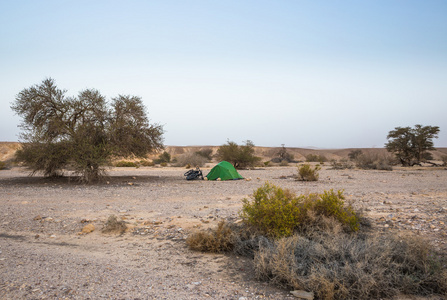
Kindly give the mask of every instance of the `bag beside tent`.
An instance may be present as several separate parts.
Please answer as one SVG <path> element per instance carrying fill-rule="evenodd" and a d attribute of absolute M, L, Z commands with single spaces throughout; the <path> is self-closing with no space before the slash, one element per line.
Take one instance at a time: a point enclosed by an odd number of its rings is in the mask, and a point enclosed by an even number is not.
<path fill-rule="evenodd" d="M 243 179 L 243 178 L 236 170 L 232 164 L 226 161 L 222 161 L 212 168 L 208 174 L 206 176 L 208 180 L 216 180 L 219 178 L 222 180 L 230 180 Z"/>

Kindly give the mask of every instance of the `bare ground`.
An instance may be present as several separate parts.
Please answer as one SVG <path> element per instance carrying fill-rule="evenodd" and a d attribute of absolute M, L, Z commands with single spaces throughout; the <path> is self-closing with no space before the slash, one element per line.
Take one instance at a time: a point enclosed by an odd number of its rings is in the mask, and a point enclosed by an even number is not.
<path fill-rule="evenodd" d="M 299 193 L 318 192 L 343 189 L 346 196 L 357 207 L 363 207 L 374 226 L 384 230 L 396 230 L 426 236 L 434 246 L 447 252 L 447 171 L 442 168 L 410 168 L 391 171 L 333 170 L 324 167 L 317 182 L 299 182 L 290 177 L 297 172 L 295 167 L 275 167 L 262 170 L 240 171 L 241 175 L 252 180 L 222 182 L 186 181 L 183 176 L 184 168 L 114 168 L 105 182 L 94 185 L 84 185 L 65 178 L 53 180 L 37 177 L 28 177 L 25 169 L 17 168 L 0 171 L 0 299 L 243 299 L 293 299 L 292 294 L 255 279 L 249 260 L 231 255 L 218 255 L 189 251 L 184 242 L 190 231 L 215 226 L 222 218 L 236 220 L 241 206 L 241 200 L 267 181 Z M 101 230 L 109 215 L 115 215 L 129 223 L 129 230 L 121 235 L 102 234 Z M 81 229 L 92 223 L 96 230 L 80 235 Z M 439 296 L 423 298 L 402 296 L 398 299 L 439 299 Z"/>

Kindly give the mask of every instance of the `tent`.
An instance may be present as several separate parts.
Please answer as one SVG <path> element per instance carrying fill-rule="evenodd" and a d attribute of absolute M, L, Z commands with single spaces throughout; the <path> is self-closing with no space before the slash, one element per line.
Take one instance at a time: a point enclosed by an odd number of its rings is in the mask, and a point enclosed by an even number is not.
<path fill-rule="evenodd" d="M 231 163 L 230 163 L 226 161 L 222 161 L 212 168 L 208 174 L 205 176 L 210 180 L 215 180 L 219 178 L 222 180 L 230 180 L 243 179 L 243 178 L 236 170 Z"/>

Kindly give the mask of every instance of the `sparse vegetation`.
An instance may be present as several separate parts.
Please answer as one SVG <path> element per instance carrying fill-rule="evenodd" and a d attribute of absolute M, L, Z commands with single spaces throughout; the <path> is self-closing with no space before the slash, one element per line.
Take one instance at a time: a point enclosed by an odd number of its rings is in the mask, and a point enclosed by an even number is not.
<path fill-rule="evenodd" d="M 154 162 L 147 160 L 140 160 L 139 164 L 142 166 L 147 167 L 153 167 L 155 165 Z"/>
<path fill-rule="evenodd" d="M 233 166 L 237 169 L 245 168 L 250 167 L 254 167 L 259 161 L 260 163 L 261 158 L 254 156 L 254 145 L 252 141 L 247 140 L 244 145 L 239 146 L 235 142 L 229 141 L 224 145 L 220 146 L 218 150 L 216 155 L 219 160 L 227 161 L 233 164 Z"/>
<path fill-rule="evenodd" d="M 125 222 L 123 220 L 119 221 L 115 215 L 110 215 L 105 224 L 102 230 L 103 233 L 108 233 L 121 234 L 125 232 L 127 228 L 127 226 Z"/>
<path fill-rule="evenodd" d="M 443 166 L 447 166 L 447 155 L 443 155 L 441 158 L 442 162 L 443 162 Z"/>
<path fill-rule="evenodd" d="M 171 155 L 167 152 L 165 151 L 159 155 L 158 159 L 154 160 L 154 163 L 157 164 L 167 163 L 171 162 Z"/>
<path fill-rule="evenodd" d="M 0 161 L 0 170 L 6 169 L 6 163 L 4 161 Z"/>
<path fill-rule="evenodd" d="M 338 161 L 334 159 L 332 160 L 331 161 L 331 168 L 335 170 L 351 169 L 354 167 L 353 163 L 346 159 L 341 159 Z"/>
<path fill-rule="evenodd" d="M 362 153 L 355 158 L 355 163 L 358 168 L 362 169 L 385 170 L 390 171 L 392 170 L 391 161 L 391 157 L 381 156 L 377 154 L 363 153 Z"/>
<path fill-rule="evenodd" d="M 212 149 L 202 149 L 204 150 L 197 151 L 194 153 L 205 158 L 209 161 L 213 160 L 212 159 L 212 151 L 213 153 Z"/>
<path fill-rule="evenodd" d="M 319 177 L 319 173 L 317 172 L 321 169 L 320 165 L 316 165 L 313 169 L 312 166 L 309 164 L 304 164 L 300 166 L 298 166 L 298 180 L 305 181 L 318 181 Z"/>
<path fill-rule="evenodd" d="M 272 184 L 267 183 L 254 192 L 251 201 L 244 199 L 241 214 L 243 222 L 239 224 L 220 223 L 217 229 L 194 233 L 188 237 L 187 244 L 192 249 L 202 251 L 219 252 L 232 251 L 237 254 L 253 258 L 255 274 L 258 278 L 288 289 L 313 291 L 316 299 L 369 299 L 390 298 L 402 292 L 416 295 L 447 294 L 447 256 L 437 252 L 420 236 L 375 232 L 370 229 L 359 233 L 352 234 L 362 229 L 362 217 L 349 206 L 345 205 L 342 192 L 327 191 L 322 194 L 314 194 L 297 196 Z"/>
<path fill-rule="evenodd" d="M 323 163 L 327 161 L 327 158 L 323 155 L 311 154 L 305 155 L 307 163 L 308 162 L 316 162 Z"/>
<path fill-rule="evenodd" d="M 197 167 L 197 166 L 201 167 L 205 165 L 208 161 L 209 160 L 205 157 L 196 153 L 185 153 L 176 157 L 176 161 L 175 166 L 182 167 L 188 166 L 192 166 Z"/>

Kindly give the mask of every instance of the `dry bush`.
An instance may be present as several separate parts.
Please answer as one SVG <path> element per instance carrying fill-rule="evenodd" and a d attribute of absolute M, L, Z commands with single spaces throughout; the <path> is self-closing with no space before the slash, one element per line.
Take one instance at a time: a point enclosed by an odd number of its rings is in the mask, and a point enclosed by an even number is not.
<path fill-rule="evenodd" d="M 155 166 L 155 163 L 153 161 L 145 160 L 140 160 L 139 164 L 142 166 L 147 167 L 151 167 Z"/>
<path fill-rule="evenodd" d="M 127 226 L 125 222 L 123 220 L 119 221 L 115 215 L 111 215 L 106 222 L 102 230 L 103 233 L 110 233 L 121 234 L 125 232 L 127 228 Z"/>
<path fill-rule="evenodd" d="M 175 166 L 180 167 L 184 167 L 188 165 L 191 166 L 197 166 L 201 167 L 205 165 L 208 161 L 209 160 L 205 157 L 196 153 L 184 153 L 176 158 L 176 161 Z"/>
<path fill-rule="evenodd" d="M 6 169 L 6 163 L 4 161 L 0 161 L 0 170 Z"/>
<path fill-rule="evenodd" d="M 211 229 L 207 231 L 201 231 L 195 232 L 188 236 L 186 243 L 190 249 L 198 251 L 203 251 L 215 253 L 228 252 L 232 250 L 234 246 L 234 236 L 232 228 L 224 221 L 220 221 L 216 230 Z"/>
<path fill-rule="evenodd" d="M 115 167 L 133 167 L 137 168 L 139 166 L 134 162 L 130 161 L 126 161 L 122 160 L 124 161 L 119 161 L 115 163 Z"/>
<path fill-rule="evenodd" d="M 400 293 L 428 295 L 433 293 L 442 294 L 447 293 L 447 270 L 445 270 L 445 259 L 437 255 L 423 239 L 405 236 L 383 235 L 348 235 L 344 233 L 334 234 L 322 233 L 318 234 L 314 233 L 311 237 L 296 235 L 274 241 L 264 242 L 256 253 L 254 260 L 255 268 L 258 278 L 270 281 L 284 287 L 301 290 L 313 291 L 317 299 L 376 299 L 395 296 Z"/>
<path fill-rule="evenodd" d="M 316 165 L 313 169 L 309 164 L 304 164 L 298 167 L 298 180 L 305 181 L 318 181 L 319 177 L 319 173 L 317 172 L 321 169 L 320 165 Z"/>
<path fill-rule="evenodd" d="M 349 160 L 345 159 L 341 159 L 338 161 L 334 159 L 332 160 L 331 161 L 331 169 L 336 170 L 352 169 L 355 166 Z"/>
<path fill-rule="evenodd" d="M 391 171 L 392 169 L 392 158 L 389 156 L 381 156 L 377 154 L 366 153 L 358 155 L 355 159 L 355 163 L 358 168 L 363 169 L 385 170 Z"/>

